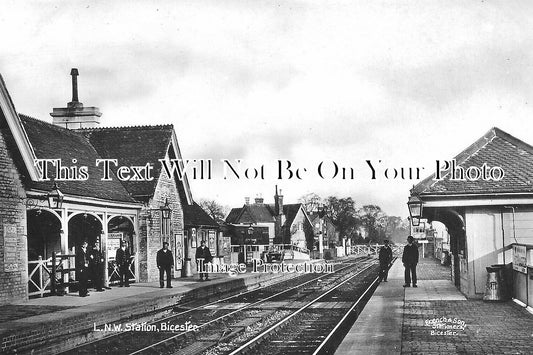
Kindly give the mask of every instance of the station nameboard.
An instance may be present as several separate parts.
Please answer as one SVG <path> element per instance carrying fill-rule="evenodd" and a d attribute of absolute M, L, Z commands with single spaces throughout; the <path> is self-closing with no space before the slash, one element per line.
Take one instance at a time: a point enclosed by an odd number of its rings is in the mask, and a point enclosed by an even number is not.
<path fill-rule="evenodd" d="M 527 250 L 525 245 L 513 245 L 513 269 L 519 272 L 523 273 L 527 273 L 527 261 L 526 254 Z"/>

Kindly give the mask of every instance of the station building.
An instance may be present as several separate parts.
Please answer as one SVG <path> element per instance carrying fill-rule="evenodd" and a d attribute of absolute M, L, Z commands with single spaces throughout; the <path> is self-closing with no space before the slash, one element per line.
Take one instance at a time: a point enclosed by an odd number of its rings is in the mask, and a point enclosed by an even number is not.
<path fill-rule="evenodd" d="M 533 306 L 533 147 L 497 128 L 492 128 L 488 132 L 459 154 L 452 160 L 448 161 L 448 168 L 432 175 L 412 188 L 410 200 L 419 200 L 422 205 L 422 212 L 420 218 L 442 222 L 447 228 L 451 258 L 451 278 L 459 290 L 469 298 L 482 298 L 486 292 L 488 267 L 495 265 L 506 265 L 508 285 L 501 285 L 509 288 L 514 298 Z M 492 167 L 493 176 L 477 174 L 483 170 L 483 165 L 488 172 Z M 446 164 L 441 162 L 441 167 L 445 168 Z"/>
<path fill-rule="evenodd" d="M 114 258 L 121 241 L 127 242 L 132 256 L 129 276 L 132 281 L 146 282 L 159 280 L 155 254 L 167 241 L 174 255 L 174 275 L 178 276 L 190 251 L 191 239 L 183 238 L 187 227 L 190 231 L 202 227 L 207 236 L 217 236 L 218 225 L 194 202 L 186 176 L 182 179 L 164 174 L 159 159 L 182 159 L 176 134 L 172 125 L 98 128 L 101 114 L 97 107 L 86 107 L 78 100 L 77 85 L 77 70 L 72 69 L 73 97 L 66 107 L 52 109 L 53 124 L 20 114 L 16 110 L 2 78 L 0 82 L 0 304 L 51 292 L 53 281 L 75 286 L 74 253 L 84 240 L 90 247 L 98 242 L 106 260 L 106 282 L 112 284 L 119 278 Z M 208 245 L 216 250 L 217 238 L 206 238 Z M 52 267 L 56 273 L 56 279 L 50 278 Z M 53 160 L 43 164 L 43 159 Z M 127 167 L 117 172 L 119 166 Z M 109 161 L 109 170 L 104 164 Z"/>

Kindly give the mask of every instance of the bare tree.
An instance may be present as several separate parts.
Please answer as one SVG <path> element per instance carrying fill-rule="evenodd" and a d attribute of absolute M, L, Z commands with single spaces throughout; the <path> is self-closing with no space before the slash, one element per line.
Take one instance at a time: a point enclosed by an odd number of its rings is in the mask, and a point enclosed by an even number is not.
<path fill-rule="evenodd" d="M 319 209 L 317 208 L 324 203 L 323 199 L 318 195 L 315 193 L 308 193 L 308 194 L 301 196 L 298 200 L 298 202 L 302 203 L 307 212 L 315 212 Z"/>
<path fill-rule="evenodd" d="M 217 201 L 209 199 L 201 199 L 198 203 L 214 220 L 218 222 L 223 221 L 226 215 L 229 208 L 218 203 Z"/>

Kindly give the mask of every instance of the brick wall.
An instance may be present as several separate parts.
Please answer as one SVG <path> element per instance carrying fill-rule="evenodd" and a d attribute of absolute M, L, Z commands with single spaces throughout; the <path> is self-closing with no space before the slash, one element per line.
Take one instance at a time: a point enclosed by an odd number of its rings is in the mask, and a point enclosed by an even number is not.
<path fill-rule="evenodd" d="M 154 196 L 150 201 L 149 206 L 141 211 L 140 240 L 140 282 L 150 282 L 159 280 L 159 274 L 156 263 L 156 255 L 158 250 L 162 248 L 162 240 L 169 241 L 169 247 L 175 257 L 176 255 L 174 235 L 179 234 L 183 235 L 184 226 L 183 215 L 183 211 L 177 188 L 175 181 L 166 177 L 166 174 L 161 174 L 159 178 Z M 164 205 L 167 199 L 172 212 L 171 219 L 171 233 L 164 237 L 161 232 L 161 213 L 159 209 Z"/>
<path fill-rule="evenodd" d="M 26 213 L 24 201 L 25 193 L 19 174 L 13 162 L 12 157 L 7 148 L 5 138 L 7 134 L 10 134 L 7 129 L 0 130 L 0 304 L 5 304 L 15 300 L 27 299 L 27 284 L 28 280 L 27 263 Z"/>

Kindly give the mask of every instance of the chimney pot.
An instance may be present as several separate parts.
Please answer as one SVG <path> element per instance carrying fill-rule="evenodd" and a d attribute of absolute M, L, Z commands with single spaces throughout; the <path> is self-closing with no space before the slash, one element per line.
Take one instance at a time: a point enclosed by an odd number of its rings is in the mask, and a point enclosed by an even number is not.
<path fill-rule="evenodd" d="M 53 112 L 49 114 L 53 117 L 53 124 L 70 129 L 93 128 L 99 126 L 101 113 L 97 107 L 84 107 L 78 98 L 78 92 L 77 77 L 79 74 L 78 68 L 72 68 L 70 73 L 72 82 L 72 101 L 67 103 L 67 107 L 59 108 L 53 108 Z"/>

